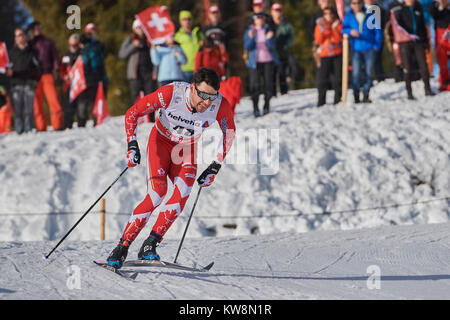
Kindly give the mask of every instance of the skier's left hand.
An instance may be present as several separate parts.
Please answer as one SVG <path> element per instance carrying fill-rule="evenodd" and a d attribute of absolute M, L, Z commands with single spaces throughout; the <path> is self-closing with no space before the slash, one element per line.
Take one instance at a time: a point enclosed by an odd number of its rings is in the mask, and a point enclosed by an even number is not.
<path fill-rule="evenodd" d="M 197 181 L 199 185 L 199 187 L 207 187 L 211 185 L 214 180 L 216 175 L 219 171 L 221 167 L 221 164 L 215 161 L 213 161 L 203 173 L 198 177 Z"/>

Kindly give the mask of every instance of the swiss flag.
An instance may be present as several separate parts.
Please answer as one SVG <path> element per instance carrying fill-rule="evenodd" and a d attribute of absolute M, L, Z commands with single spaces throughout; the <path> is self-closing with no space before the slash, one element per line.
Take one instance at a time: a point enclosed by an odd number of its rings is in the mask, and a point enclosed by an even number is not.
<path fill-rule="evenodd" d="M 81 56 L 79 56 L 71 69 L 69 73 L 70 83 L 70 91 L 69 95 L 70 99 L 70 102 L 73 102 L 78 96 L 78 95 L 86 89 L 86 82 L 85 78 L 84 71 L 83 61 Z"/>
<path fill-rule="evenodd" d="M 165 38 L 175 32 L 175 26 L 170 17 L 167 7 L 163 6 L 153 6 L 143 11 L 136 15 L 136 19 L 137 18 L 141 24 L 142 28 L 148 39 L 151 43 L 156 45 L 161 44 L 165 42 Z"/>
<path fill-rule="evenodd" d="M 99 82 L 94 106 L 92 113 L 96 118 L 97 120 L 96 124 L 98 125 L 102 124 L 105 120 L 109 118 L 110 116 L 105 97 L 104 93 L 103 82 Z"/>
<path fill-rule="evenodd" d="M 343 21 L 344 17 L 344 0 L 335 0 L 337 12 L 341 21 Z"/>
<path fill-rule="evenodd" d="M 405 42 L 414 41 L 419 39 L 418 36 L 408 33 L 404 28 L 399 25 L 395 17 L 395 16 L 394 12 L 391 12 L 391 17 L 392 29 L 394 37 L 394 42 L 399 43 Z"/>
<path fill-rule="evenodd" d="M 9 65 L 9 59 L 5 42 L 0 42 L 0 73 L 6 73 L 6 69 Z"/>

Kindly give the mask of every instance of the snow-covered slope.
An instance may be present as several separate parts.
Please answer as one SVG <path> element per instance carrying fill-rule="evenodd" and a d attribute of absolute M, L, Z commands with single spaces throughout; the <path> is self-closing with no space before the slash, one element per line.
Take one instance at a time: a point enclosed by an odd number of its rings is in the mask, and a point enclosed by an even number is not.
<path fill-rule="evenodd" d="M 268 235 L 195 239 L 187 239 L 177 262 L 192 265 L 197 261 L 204 264 L 215 261 L 214 267 L 207 273 L 193 273 L 180 271 L 151 269 L 139 274 L 135 281 L 131 282 L 93 264 L 92 259 L 104 260 L 116 241 L 67 241 L 46 261 L 41 256 L 56 243 L 52 242 L 0 242 L 0 299 L 129 299 L 133 300 L 176 299 L 378 299 L 450 299 L 450 248 L 449 223 L 439 224 L 400 226 L 385 226 L 376 228 L 340 231 L 320 231 L 304 233 L 291 232 Z M 166 240 L 158 250 L 165 259 L 172 262 L 179 241 Z M 139 245 L 132 245 L 129 255 L 130 260 L 136 257 Z"/>
<path fill-rule="evenodd" d="M 234 147 L 212 187 L 205 189 L 202 193 L 178 262 L 188 265 L 216 262 L 211 272 L 198 274 L 169 270 L 152 269 L 140 274 L 133 283 L 94 265 L 91 260 L 104 260 L 115 245 L 132 210 L 145 197 L 145 165 L 128 170 L 106 195 L 106 241 L 99 241 L 99 207 L 95 208 L 48 260 L 42 259 L 125 167 L 126 143 L 122 117 L 113 118 L 102 126 L 59 132 L 0 136 L 0 242 L 0 290 L 0 299 L 401 299 L 450 299 L 450 238 L 449 234 L 450 146 L 450 93 L 443 93 L 431 98 L 424 98 L 421 82 L 414 83 L 418 100 L 413 102 L 405 101 L 403 85 L 388 81 L 377 85 L 372 92 L 373 104 L 316 107 L 316 90 L 298 90 L 273 100 L 272 112 L 263 118 L 253 119 L 251 103 L 246 97 L 238 107 L 236 117 L 238 132 Z M 164 260 L 172 261 L 198 189 L 194 187 L 184 212 L 166 235 L 159 251 Z M 199 172 L 213 159 L 218 130 L 209 130 L 201 144 Z M 138 129 L 138 138 L 143 154 L 151 125 L 146 123 Z M 150 225 L 141 234 L 131 248 L 129 258 L 134 259 L 142 241 L 148 235 Z M 149 224 L 154 222 L 158 212 L 154 212 Z"/>
<path fill-rule="evenodd" d="M 410 102 L 405 99 L 404 85 L 389 80 L 374 87 L 372 95 L 373 104 L 330 105 L 316 109 L 316 90 L 299 90 L 273 99 L 272 113 L 262 118 L 254 120 L 250 101 L 245 97 L 237 108 L 236 118 L 238 133 L 234 147 L 213 186 L 202 192 L 189 232 L 188 237 L 260 234 L 293 231 L 347 229 L 394 224 L 407 224 L 447 222 L 450 214 L 449 201 L 437 201 L 394 208 L 393 204 L 410 204 L 418 201 L 448 197 L 450 188 L 450 102 L 450 93 L 443 93 L 431 98 L 424 98 L 421 82 L 413 83 L 418 101 Z M 126 143 L 122 117 L 118 117 L 99 127 L 57 132 L 34 133 L 19 136 L 14 133 L 0 136 L 1 159 L 0 164 L 0 240 L 7 241 L 53 240 L 61 237 L 119 174 L 125 166 Z M 118 239 L 131 211 L 145 197 L 145 164 L 128 171 L 106 195 L 107 222 L 106 237 L 110 240 Z M 99 215 L 92 212 L 70 236 L 71 240 L 99 240 Z M 208 130 L 204 137 L 200 157 L 199 171 L 203 170 L 213 158 L 218 130 Z M 183 214 L 168 233 L 166 239 L 180 237 L 197 192 L 195 186 Z M 144 153 L 151 124 L 143 124 L 138 131 L 139 144 Z M 362 209 L 384 206 L 389 208 L 367 211 Z M 152 225 L 157 215 L 156 211 L 149 221 Z M 71 214 L 47 215 L 64 211 Z M 324 211 L 339 212 L 323 216 Z"/>

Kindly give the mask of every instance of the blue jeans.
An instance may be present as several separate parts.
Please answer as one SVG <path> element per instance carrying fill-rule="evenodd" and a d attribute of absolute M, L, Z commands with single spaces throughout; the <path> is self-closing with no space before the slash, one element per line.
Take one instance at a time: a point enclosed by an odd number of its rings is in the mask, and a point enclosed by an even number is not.
<path fill-rule="evenodd" d="M 362 89 L 363 93 L 369 93 L 370 89 L 372 85 L 372 74 L 374 67 L 377 53 L 375 49 L 373 49 L 366 51 L 352 51 L 352 86 L 354 94 L 359 93 L 361 89 L 361 79 L 364 72 L 364 77 L 362 85 Z"/>
<path fill-rule="evenodd" d="M 18 134 L 25 132 L 31 131 L 33 127 L 34 121 L 34 98 L 36 87 L 36 82 L 31 80 L 26 82 L 18 84 L 13 84 L 11 87 L 12 96 L 12 100 L 14 108 L 15 118 L 15 129 Z"/>

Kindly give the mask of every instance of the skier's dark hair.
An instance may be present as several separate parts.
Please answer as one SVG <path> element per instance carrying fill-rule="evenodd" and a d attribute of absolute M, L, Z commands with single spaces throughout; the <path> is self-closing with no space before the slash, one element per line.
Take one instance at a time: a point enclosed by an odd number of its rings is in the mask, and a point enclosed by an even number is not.
<path fill-rule="evenodd" d="M 213 69 L 209 68 L 199 68 L 195 73 L 192 82 L 197 85 L 198 85 L 203 82 L 204 82 L 212 87 L 216 90 L 219 90 L 220 86 L 220 79 L 218 75 Z"/>

